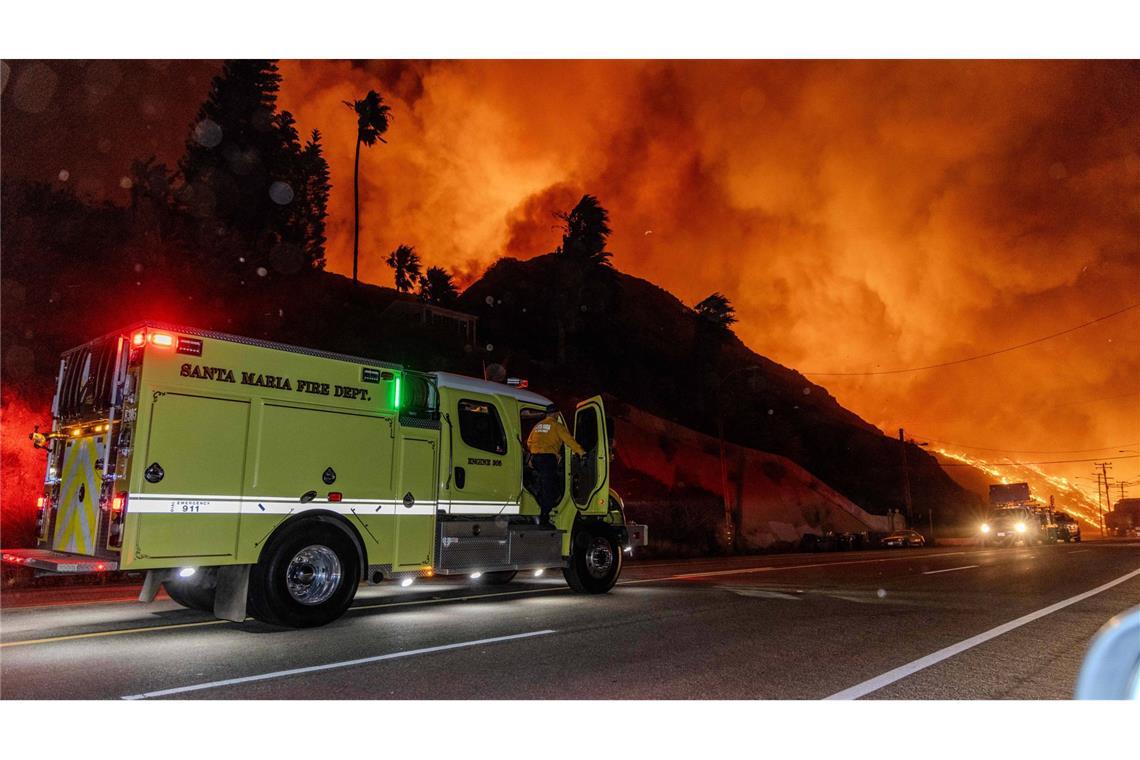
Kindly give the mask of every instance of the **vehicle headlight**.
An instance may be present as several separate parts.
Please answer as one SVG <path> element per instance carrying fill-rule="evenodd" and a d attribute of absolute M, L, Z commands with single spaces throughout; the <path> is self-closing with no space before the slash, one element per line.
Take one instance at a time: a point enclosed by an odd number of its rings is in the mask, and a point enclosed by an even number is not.
<path fill-rule="evenodd" d="M 1022 533 L 1026 532 L 1026 527 L 1025 523 L 1018 522 L 1015 527 L 1017 532 Z"/>
<path fill-rule="evenodd" d="M 981 532 L 984 533 L 989 533 L 990 531 L 990 527 L 987 523 L 983 523 L 980 528 Z"/>

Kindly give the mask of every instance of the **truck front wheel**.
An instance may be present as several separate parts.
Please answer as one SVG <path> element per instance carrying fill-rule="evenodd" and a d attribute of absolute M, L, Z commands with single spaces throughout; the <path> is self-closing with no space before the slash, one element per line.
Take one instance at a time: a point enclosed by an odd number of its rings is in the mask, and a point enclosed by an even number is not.
<path fill-rule="evenodd" d="M 338 618 L 346 611 L 355 596 L 360 577 L 360 561 L 354 543 L 344 531 L 332 525 L 314 520 L 304 520 L 293 525 L 274 538 L 250 573 L 248 602 L 251 615 L 260 621 L 275 625 L 300 628 L 321 626 Z"/>
<path fill-rule="evenodd" d="M 576 530 L 571 546 L 571 555 L 563 572 L 568 585 L 575 591 L 580 593 L 599 594 L 608 592 L 615 584 L 621 572 L 623 560 L 622 549 L 610 531 L 600 528 L 591 528 L 583 526 Z"/>

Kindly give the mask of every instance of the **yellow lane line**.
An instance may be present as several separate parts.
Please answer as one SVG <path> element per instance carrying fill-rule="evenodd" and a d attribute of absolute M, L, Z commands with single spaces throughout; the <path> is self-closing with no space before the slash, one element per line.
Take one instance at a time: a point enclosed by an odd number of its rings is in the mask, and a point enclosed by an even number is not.
<path fill-rule="evenodd" d="M 76 634 L 11 642 L 0 643 L 0 648 L 4 648 L 57 642 L 90 638 L 169 630 L 173 629 L 198 627 L 223 624 L 231 622 L 227 620 L 211 620 L 191 623 L 165 625 Z"/>
<path fill-rule="evenodd" d="M 367 610 L 381 608 L 430 604 L 461 601 L 546 592 L 558 592 L 570 590 L 568 586 L 560 586 L 551 588 L 540 588 L 472 595 L 460 597 L 445 597 L 422 600 L 380 603 L 376 604 L 355 606 L 349 608 L 345 613 L 349 613 L 359 610 Z M 620 581 L 617 585 L 621 585 Z"/>

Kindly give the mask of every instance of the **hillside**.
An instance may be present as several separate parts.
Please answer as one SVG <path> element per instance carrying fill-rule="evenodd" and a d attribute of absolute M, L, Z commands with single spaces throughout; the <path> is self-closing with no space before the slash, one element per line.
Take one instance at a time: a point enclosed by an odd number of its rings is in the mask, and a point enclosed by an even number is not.
<path fill-rule="evenodd" d="M 804 533 L 821 534 L 828 531 L 861 533 L 886 532 L 893 526 L 888 518 L 867 513 L 788 458 L 727 443 L 725 450 L 728 495 L 724 500 L 719 441 L 611 398 L 607 402 L 616 432 L 612 484 L 622 495 L 631 520 L 652 526 L 649 553 L 675 555 L 702 555 L 722 549 L 725 500 L 734 514 L 737 547 L 744 550 L 762 550 L 795 547 Z"/>

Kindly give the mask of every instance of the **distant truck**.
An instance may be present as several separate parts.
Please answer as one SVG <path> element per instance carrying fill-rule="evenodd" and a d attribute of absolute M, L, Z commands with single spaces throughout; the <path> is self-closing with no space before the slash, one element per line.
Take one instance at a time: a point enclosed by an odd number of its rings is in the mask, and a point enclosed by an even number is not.
<path fill-rule="evenodd" d="M 306 627 L 331 622 L 349 607 L 360 580 L 411 582 L 432 575 L 460 576 L 481 583 L 505 583 L 521 572 L 561 571 L 572 590 L 591 595 L 611 590 L 642 527 L 627 525 L 621 499 L 611 490 L 609 425 L 600 396 L 577 404 L 572 432 L 587 454 L 562 457 L 562 491 L 548 525 L 541 525 L 522 442 L 551 401 L 526 389 L 443 372 L 415 372 L 394 364 L 183 327 L 146 323 L 109 334 L 62 355 L 49 432 L 32 434 L 36 446 L 47 451 L 45 487 L 38 501 L 37 549 L 3 549 L 3 561 L 42 572 L 93 573 L 127 570 L 146 571 L 141 601 L 152 601 L 161 586 L 178 603 L 239 622 L 248 615 L 279 626 Z"/>
<path fill-rule="evenodd" d="M 1055 517 L 1059 530 L 1059 539 L 1065 542 L 1081 542 L 1082 538 L 1080 524 L 1076 519 L 1067 513 L 1063 512 L 1055 512 Z"/>
<path fill-rule="evenodd" d="M 1129 498 L 1118 501 L 1113 507 L 1112 511 L 1105 515 L 1105 524 L 1108 534 L 1116 536 L 1140 535 L 1140 498 Z"/>
<path fill-rule="evenodd" d="M 989 487 L 991 511 L 979 527 L 979 543 L 983 545 L 1012 546 L 1018 544 L 1027 546 L 1035 544 L 1052 543 L 1066 539 L 1068 531 L 1059 525 L 1053 509 L 1032 500 L 1028 483 L 994 484 Z"/>

